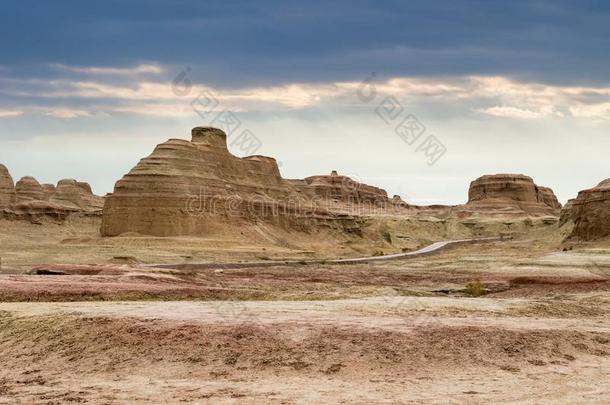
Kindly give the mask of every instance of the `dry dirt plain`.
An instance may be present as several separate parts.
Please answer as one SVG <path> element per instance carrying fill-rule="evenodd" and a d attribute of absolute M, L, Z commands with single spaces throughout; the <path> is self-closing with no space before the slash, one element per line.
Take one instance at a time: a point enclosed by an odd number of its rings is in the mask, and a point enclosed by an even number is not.
<path fill-rule="evenodd" d="M 38 240 L 20 236 L 14 229 L 0 233 L 4 263 L 0 284 L 0 403 L 208 403 L 212 404 L 405 403 L 606 403 L 610 393 L 610 251 L 605 244 L 559 248 L 534 237 L 457 247 L 432 256 L 382 262 L 341 265 L 323 263 L 239 269 L 221 265 L 225 262 L 309 257 L 305 251 L 243 243 L 239 245 L 213 240 L 177 240 L 156 250 L 149 247 L 160 242 L 150 238 L 119 238 L 100 241 L 86 231 L 71 236 L 47 227 L 48 234 Z M 149 267 L 144 262 L 193 262 L 193 250 L 198 261 L 219 263 L 185 271 Z"/>

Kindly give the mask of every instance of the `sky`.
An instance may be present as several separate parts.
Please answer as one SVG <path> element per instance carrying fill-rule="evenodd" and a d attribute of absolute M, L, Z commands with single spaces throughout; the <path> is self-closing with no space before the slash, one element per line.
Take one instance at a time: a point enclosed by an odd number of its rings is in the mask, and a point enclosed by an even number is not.
<path fill-rule="evenodd" d="M 7 165 L 15 180 L 30 174 L 46 184 L 68 177 L 89 182 L 98 195 L 113 191 L 113 184 L 162 142 L 170 138 L 190 139 L 191 127 L 213 125 L 227 130 L 231 152 L 237 155 L 259 154 L 276 157 L 284 178 L 302 178 L 335 170 L 416 204 L 464 204 L 470 181 L 486 173 L 525 173 L 540 185 L 552 187 L 562 202 L 610 176 L 608 154 L 610 142 L 610 3 L 603 1 L 357 1 L 220 1 L 170 0 L 47 1 L 22 0 L 4 3 L 0 21 L 0 163 Z"/>

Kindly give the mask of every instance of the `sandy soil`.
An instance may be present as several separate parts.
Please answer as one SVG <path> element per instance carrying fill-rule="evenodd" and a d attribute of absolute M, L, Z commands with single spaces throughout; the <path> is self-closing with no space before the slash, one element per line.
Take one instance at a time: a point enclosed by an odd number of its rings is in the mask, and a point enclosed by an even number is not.
<path fill-rule="evenodd" d="M 497 402 L 536 403 L 603 403 L 609 393 L 605 383 L 610 375 L 610 324 L 606 315 L 535 319 L 522 313 L 530 301 L 521 299 L 496 300 L 490 299 L 395 297 L 307 302 L 216 302 L 8 303 L 0 304 L 0 346 L 5 367 L 0 372 L 0 386 L 7 402 L 74 402 L 119 403 L 123 401 L 222 403 L 309 403 L 313 401 L 361 403 L 478 403 Z M 610 304 L 602 297 L 606 311 Z"/>
<path fill-rule="evenodd" d="M 99 240 L 82 224 L 72 236 L 63 228 L 43 228 L 31 238 L 15 229 L 0 232 L 5 267 L 0 283 L 0 403 L 208 403 L 212 404 L 405 403 L 566 403 L 575 404 L 608 403 L 610 371 L 610 248 L 605 245 L 567 247 L 528 238 L 458 247 L 433 256 L 343 265 L 328 263 L 230 269 L 222 263 L 260 259 L 261 251 L 273 259 L 311 257 L 304 248 L 250 245 L 243 241 L 197 240 L 167 241 L 138 237 Z M 152 267 L 145 263 L 207 263 L 184 270 Z"/>

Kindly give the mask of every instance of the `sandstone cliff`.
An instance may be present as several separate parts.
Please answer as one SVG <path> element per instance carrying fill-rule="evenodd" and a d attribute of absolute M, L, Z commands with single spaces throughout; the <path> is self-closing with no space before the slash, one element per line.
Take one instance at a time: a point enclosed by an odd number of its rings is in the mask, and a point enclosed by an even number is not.
<path fill-rule="evenodd" d="M 550 188 L 537 186 L 530 177 L 519 174 L 497 174 L 483 176 L 473 181 L 470 185 L 468 203 L 463 207 L 468 210 L 485 213 L 493 213 L 501 215 L 519 215 L 542 216 L 548 215 L 559 216 L 561 205 Z"/>
<path fill-rule="evenodd" d="M 177 235 L 207 235 L 220 224 L 227 226 L 261 222 L 278 226 L 304 230 L 313 225 L 320 225 L 354 230 L 359 207 L 366 203 L 391 204 L 384 190 L 358 183 L 347 177 L 333 173 L 328 176 L 313 176 L 303 180 L 289 180 L 282 178 L 275 159 L 263 156 L 237 157 L 228 152 L 225 133 L 217 128 L 199 127 L 192 130 L 192 141 L 172 139 L 157 146 L 150 156 L 143 159 L 115 185 L 114 192 L 105 199 L 101 235 L 112 236 L 127 232 L 164 236 Z"/>
<path fill-rule="evenodd" d="M 570 200 L 566 207 L 562 212 L 561 221 L 562 224 L 572 221 L 574 226 L 569 238 L 579 240 L 590 241 L 599 239 L 610 236 L 610 179 L 606 179 L 591 189 L 580 191 L 576 199 Z"/>

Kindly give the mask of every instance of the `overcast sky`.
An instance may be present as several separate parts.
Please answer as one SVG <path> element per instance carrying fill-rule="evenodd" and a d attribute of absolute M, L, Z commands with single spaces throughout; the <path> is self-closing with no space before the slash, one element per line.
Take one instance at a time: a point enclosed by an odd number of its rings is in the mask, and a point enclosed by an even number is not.
<path fill-rule="evenodd" d="M 284 177 L 295 179 L 336 170 L 416 203 L 464 203 L 470 181 L 483 174 L 512 172 L 530 174 L 538 184 L 552 187 L 562 202 L 610 176 L 608 153 L 610 146 L 610 3 L 603 1 L 197 1 L 180 0 L 102 1 L 20 1 L 3 3 L 0 26 L 0 158 L 16 179 L 29 174 L 46 183 L 69 177 L 90 182 L 98 194 L 111 192 L 115 182 L 158 144 L 169 138 L 190 138 L 191 127 L 226 122 L 228 111 L 241 124 L 230 128 L 231 151 L 240 157 L 250 152 L 276 157 Z M 261 147 L 236 142 L 244 132 Z"/>

